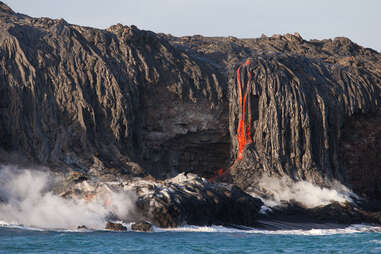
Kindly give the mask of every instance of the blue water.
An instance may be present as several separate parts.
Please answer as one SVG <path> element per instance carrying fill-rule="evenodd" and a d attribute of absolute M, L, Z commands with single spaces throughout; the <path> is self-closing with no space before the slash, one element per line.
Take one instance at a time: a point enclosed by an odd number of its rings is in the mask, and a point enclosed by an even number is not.
<path fill-rule="evenodd" d="M 0 228 L 0 253 L 310 253 L 381 253 L 381 233 L 369 232 L 343 233 L 331 233 L 324 235 L 314 235 L 310 232 L 267 233 L 249 232 L 229 230 L 218 232 L 190 232 L 166 231 L 149 233 L 127 232 L 118 233 L 105 231 L 83 232 L 67 232 L 27 230 L 19 228 Z M 328 233 L 312 231 L 321 234 Z"/>

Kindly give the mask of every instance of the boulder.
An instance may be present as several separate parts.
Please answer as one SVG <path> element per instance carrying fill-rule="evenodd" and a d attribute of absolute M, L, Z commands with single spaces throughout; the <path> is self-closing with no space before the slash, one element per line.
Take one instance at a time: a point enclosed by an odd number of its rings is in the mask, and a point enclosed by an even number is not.
<path fill-rule="evenodd" d="M 149 223 L 145 221 L 142 221 L 134 223 L 131 225 L 131 229 L 135 231 L 147 232 L 151 232 L 153 228 L 152 229 L 152 224 Z"/>
<path fill-rule="evenodd" d="M 106 226 L 105 227 L 106 230 L 117 231 L 127 231 L 127 227 L 124 226 L 120 223 L 107 222 Z"/>

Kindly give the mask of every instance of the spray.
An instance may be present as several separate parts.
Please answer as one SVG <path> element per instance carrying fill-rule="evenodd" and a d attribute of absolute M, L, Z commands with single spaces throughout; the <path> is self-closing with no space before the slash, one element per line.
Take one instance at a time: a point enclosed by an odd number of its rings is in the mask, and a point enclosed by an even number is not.
<path fill-rule="evenodd" d="M 89 200 L 81 199 L 66 199 L 55 194 L 50 190 L 50 186 L 57 180 L 48 173 L 42 171 L 27 169 L 20 169 L 16 167 L 8 166 L 0 166 L 0 196 L 3 201 L 0 205 L 0 221 L 4 221 L 11 224 L 50 229 L 75 229 L 80 225 L 86 225 L 86 227 L 94 229 L 104 229 L 106 218 L 111 214 L 120 218 L 125 218 L 134 211 L 135 196 L 128 192 L 111 192 L 106 195 L 98 195 Z"/>

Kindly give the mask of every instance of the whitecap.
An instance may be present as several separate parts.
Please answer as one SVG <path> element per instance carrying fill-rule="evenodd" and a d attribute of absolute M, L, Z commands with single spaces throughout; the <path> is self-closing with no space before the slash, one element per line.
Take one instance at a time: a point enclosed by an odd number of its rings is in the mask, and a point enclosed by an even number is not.
<path fill-rule="evenodd" d="M 285 235 L 312 235 L 310 236 L 319 235 L 326 235 L 345 234 L 349 234 L 367 232 L 381 232 L 381 227 L 377 226 L 368 225 L 362 224 L 355 224 L 347 227 L 342 228 L 338 228 L 322 229 L 318 228 L 305 230 L 305 229 L 279 230 L 265 230 L 252 228 L 247 230 L 245 230 L 220 226 L 198 226 L 186 225 L 181 227 L 173 228 L 160 228 L 154 227 L 154 232 L 199 232 L 222 233 L 235 233 L 258 234 Z"/>

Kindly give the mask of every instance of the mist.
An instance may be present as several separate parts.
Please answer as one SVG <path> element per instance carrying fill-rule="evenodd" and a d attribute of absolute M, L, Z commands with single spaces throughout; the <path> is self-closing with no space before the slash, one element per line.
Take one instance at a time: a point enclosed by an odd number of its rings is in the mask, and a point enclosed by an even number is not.
<path fill-rule="evenodd" d="M 348 188 L 337 182 L 332 184 L 332 189 L 323 188 L 306 181 L 301 181 L 295 182 L 287 176 L 280 178 L 264 176 L 258 183 L 262 194 L 259 195 L 265 204 L 267 206 L 271 207 L 281 205 L 285 202 L 295 201 L 307 208 L 311 208 L 324 205 L 327 205 L 333 202 L 338 202 L 342 203 L 347 202 L 352 202 L 351 196 L 354 195 Z"/>
<path fill-rule="evenodd" d="M 89 201 L 78 199 L 66 199 L 54 194 L 50 188 L 58 179 L 46 172 L 29 169 L 22 169 L 11 166 L 0 166 L 0 202 L 0 221 L 4 223 L 49 229 L 76 229 L 79 225 L 84 225 L 89 228 L 94 229 L 104 229 L 107 217 L 111 214 L 119 218 L 126 218 L 133 212 L 135 205 L 135 196 L 128 192 L 111 192 L 104 195 L 98 195 L 93 199 Z"/>

